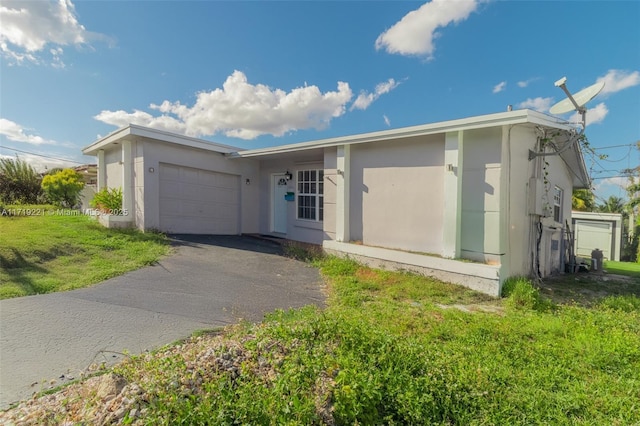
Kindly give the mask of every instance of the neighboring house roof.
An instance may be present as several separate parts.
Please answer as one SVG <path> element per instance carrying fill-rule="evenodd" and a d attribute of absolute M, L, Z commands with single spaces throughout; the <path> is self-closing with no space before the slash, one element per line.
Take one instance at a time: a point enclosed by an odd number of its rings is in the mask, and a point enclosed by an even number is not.
<path fill-rule="evenodd" d="M 500 126 L 523 124 L 531 124 L 551 129 L 556 129 L 569 132 L 575 130 L 570 124 L 555 117 L 527 109 L 476 116 L 454 120 L 355 135 L 262 148 L 245 150 L 240 148 L 206 141 L 199 139 L 131 124 L 102 138 L 83 149 L 84 155 L 97 155 L 98 151 L 127 138 L 136 137 L 143 137 L 184 146 L 218 152 L 233 158 L 263 157 L 274 155 L 282 156 L 322 149 L 329 147 L 348 144 L 356 144 L 394 139 Z M 573 175 L 574 188 L 585 188 L 591 185 L 579 144 L 575 144 L 571 149 L 563 150 L 560 155 Z"/>

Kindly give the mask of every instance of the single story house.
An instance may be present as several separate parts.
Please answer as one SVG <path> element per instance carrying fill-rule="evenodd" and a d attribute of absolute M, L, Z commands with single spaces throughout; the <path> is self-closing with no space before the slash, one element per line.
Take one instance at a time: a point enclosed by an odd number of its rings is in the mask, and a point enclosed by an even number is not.
<path fill-rule="evenodd" d="M 143 230 L 158 230 L 169 233 L 236 234 L 263 234 L 322 245 L 327 252 L 347 255 L 372 264 L 417 271 L 499 296 L 504 279 L 516 275 L 547 275 L 564 270 L 566 222 L 570 220 L 572 188 L 588 187 L 589 179 L 573 127 L 558 118 L 525 109 L 390 130 L 258 149 L 243 149 L 134 125 L 126 126 L 84 148 L 82 153 L 98 157 L 98 186 L 123 188 L 123 205 L 131 225 Z"/>
<path fill-rule="evenodd" d="M 574 236 L 576 256 L 591 259 L 591 252 L 595 249 L 601 250 L 605 259 L 610 260 L 619 261 L 622 248 L 622 236 L 623 232 L 622 215 L 613 213 L 587 212 L 572 211 L 572 225 Z"/>

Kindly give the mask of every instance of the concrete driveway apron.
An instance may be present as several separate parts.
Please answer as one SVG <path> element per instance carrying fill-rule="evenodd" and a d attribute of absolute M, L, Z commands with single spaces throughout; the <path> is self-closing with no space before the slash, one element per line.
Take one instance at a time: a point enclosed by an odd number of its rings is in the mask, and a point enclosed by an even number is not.
<path fill-rule="evenodd" d="M 299 307 L 310 304 L 323 305 L 324 295 L 319 271 L 305 264 L 282 256 L 280 246 L 272 242 L 249 237 L 230 236 L 174 236 L 174 253 L 162 259 L 158 264 L 135 271 L 88 288 L 66 292 L 9 299 L 0 301 L 0 409 L 6 409 L 10 403 L 28 398 L 34 393 L 76 378 L 92 364 L 105 362 L 108 366 L 122 359 L 124 353 L 140 353 L 187 337 L 196 330 L 209 329 L 244 320 L 260 321 L 265 313 L 273 310 Z"/>

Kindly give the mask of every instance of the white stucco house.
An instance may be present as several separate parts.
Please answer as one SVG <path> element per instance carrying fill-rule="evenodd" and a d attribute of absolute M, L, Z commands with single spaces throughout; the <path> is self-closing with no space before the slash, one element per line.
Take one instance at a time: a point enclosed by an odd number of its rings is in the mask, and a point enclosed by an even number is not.
<path fill-rule="evenodd" d="M 517 110 L 424 125 L 266 148 L 246 150 L 133 125 L 124 127 L 82 149 L 84 154 L 98 157 L 98 187 L 122 187 L 124 208 L 130 212 L 130 224 L 142 230 L 158 230 L 170 233 L 233 234 L 263 234 L 322 245 L 325 250 L 378 265 L 415 270 L 498 296 L 504 279 L 514 275 L 547 275 L 564 269 L 563 237 L 565 224 L 570 221 L 572 188 L 588 187 L 589 179 L 578 144 L 567 142 L 574 129 L 557 118 L 530 110 Z"/>

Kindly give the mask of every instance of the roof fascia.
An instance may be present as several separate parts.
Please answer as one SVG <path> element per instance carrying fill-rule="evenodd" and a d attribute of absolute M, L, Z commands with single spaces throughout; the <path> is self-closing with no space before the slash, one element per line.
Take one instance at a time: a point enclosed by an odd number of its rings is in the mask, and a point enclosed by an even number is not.
<path fill-rule="evenodd" d="M 125 139 L 128 137 L 138 137 L 195 148 L 227 154 L 235 153 L 242 150 L 241 148 L 210 142 L 195 138 L 141 126 L 131 124 L 113 132 L 81 150 L 86 155 L 96 155 L 98 151 L 114 143 Z"/>
<path fill-rule="evenodd" d="M 567 130 L 572 129 L 569 125 L 553 117 L 527 109 L 491 114 L 409 127 L 327 139 L 256 149 L 247 150 L 231 154 L 232 157 L 255 157 L 290 152 L 352 144 L 356 144 L 427 135 L 457 131 L 525 123 L 532 123 Z"/>

